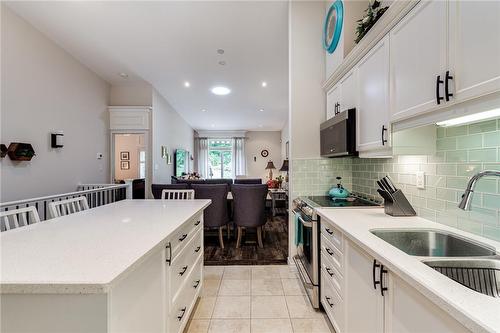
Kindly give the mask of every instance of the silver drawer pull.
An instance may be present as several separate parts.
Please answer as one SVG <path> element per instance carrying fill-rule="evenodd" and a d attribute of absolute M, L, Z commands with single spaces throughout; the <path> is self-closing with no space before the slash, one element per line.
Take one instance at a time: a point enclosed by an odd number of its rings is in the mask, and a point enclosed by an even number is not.
<path fill-rule="evenodd" d="M 188 267 L 187 265 L 185 266 L 183 266 L 181 271 L 179 273 L 180 277 L 181 276 L 187 271 Z"/>
<path fill-rule="evenodd" d="M 329 267 L 326 267 L 325 269 L 327 272 L 331 277 L 335 275 L 331 270 Z"/>
<path fill-rule="evenodd" d="M 186 307 L 182 308 L 180 311 L 180 315 L 177 316 L 178 320 L 181 321 L 184 316 L 186 312 Z"/>
<path fill-rule="evenodd" d="M 330 300 L 331 298 L 327 296 L 325 296 L 325 299 L 327 303 L 330 307 L 333 307 L 334 305 L 334 303 L 330 302 Z"/>
<path fill-rule="evenodd" d="M 325 230 L 328 234 L 333 235 L 334 233 L 331 229 L 327 228 L 325 228 Z"/>
<path fill-rule="evenodd" d="M 331 249 L 327 248 L 325 248 L 326 252 L 330 255 L 333 256 L 334 254 L 334 253 Z"/>
<path fill-rule="evenodd" d="M 195 289 L 199 286 L 200 282 L 200 280 L 196 280 L 193 286 Z"/>

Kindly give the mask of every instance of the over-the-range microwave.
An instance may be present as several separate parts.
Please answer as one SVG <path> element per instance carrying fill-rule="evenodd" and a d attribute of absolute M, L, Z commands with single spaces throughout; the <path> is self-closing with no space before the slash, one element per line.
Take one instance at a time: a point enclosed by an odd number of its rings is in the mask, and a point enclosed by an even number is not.
<path fill-rule="evenodd" d="M 338 113 L 333 117 L 320 125 L 320 141 L 321 157 L 332 157 L 355 156 L 359 155 L 356 149 L 356 109 L 352 108 Z"/>

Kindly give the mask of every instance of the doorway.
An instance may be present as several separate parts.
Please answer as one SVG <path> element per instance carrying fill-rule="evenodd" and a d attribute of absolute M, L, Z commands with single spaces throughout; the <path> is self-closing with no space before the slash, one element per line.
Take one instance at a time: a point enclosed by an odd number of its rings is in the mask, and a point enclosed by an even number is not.
<path fill-rule="evenodd" d="M 132 199 L 145 199 L 147 196 L 146 189 L 149 182 L 148 171 L 148 154 L 147 137 L 145 133 L 112 133 L 112 146 L 113 150 L 112 154 L 113 160 L 111 167 L 112 178 L 115 183 L 131 183 L 132 187 Z"/>

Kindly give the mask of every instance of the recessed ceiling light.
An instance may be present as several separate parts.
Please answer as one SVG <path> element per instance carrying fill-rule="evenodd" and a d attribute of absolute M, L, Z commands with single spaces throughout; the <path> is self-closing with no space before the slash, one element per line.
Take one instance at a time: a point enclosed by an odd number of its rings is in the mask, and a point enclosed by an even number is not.
<path fill-rule="evenodd" d="M 218 95 L 226 95 L 230 93 L 231 91 L 230 89 L 224 86 L 215 86 L 217 87 L 213 87 L 211 90 L 212 93 Z"/>
<path fill-rule="evenodd" d="M 125 79 L 128 78 L 128 74 L 123 72 L 122 72 L 118 74 L 120 75 L 119 76 Z"/>
<path fill-rule="evenodd" d="M 202 112 L 206 112 L 208 110 L 204 109 L 201 109 Z"/>
<path fill-rule="evenodd" d="M 190 83 L 187 81 L 185 81 L 184 84 L 185 87 L 190 87 Z"/>
<path fill-rule="evenodd" d="M 262 87 L 267 87 L 267 82 L 264 81 L 261 83 Z"/>
<path fill-rule="evenodd" d="M 218 64 L 223 66 L 226 65 L 226 62 L 222 60 L 222 61 L 217 62 L 220 63 Z"/>
<path fill-rule="evenodd" d="M 211 124 L 211 127 L 215 127 L 215 124 Z"/>
<path fill-rule="evenodd" d="M 262 125 L 258 125 L 259 128 L 262 128 L 264 126 Z"/>
<path fill-rule="evenodd" d="M 217 49 L 217 53 L 221 55 L 224 54 L 225 50 L 224 52 L 224 49 Z"/>
<path fill-rule="evenodd" d="M 259 108 L 259 112 L 264 112 L 264 109 L 261 108 L 260 110 Z"/>

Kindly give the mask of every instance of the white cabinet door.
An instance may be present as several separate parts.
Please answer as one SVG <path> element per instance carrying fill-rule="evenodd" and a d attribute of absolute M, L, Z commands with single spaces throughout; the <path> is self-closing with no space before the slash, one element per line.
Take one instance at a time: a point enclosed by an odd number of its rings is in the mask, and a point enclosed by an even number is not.
<path fill-rule="evenodd" d="M 346 303 L 345 314 L 346 321 L 345 326 L 345 332 L 359 333 L 364 332 L 376 333 L 384 331 L 384 298 L 380 293 L 380 287 L 374 290 L 373 277 L 373 270 L 374 260 L 350 241 L 347 241 L 346 255 L 345 302 Z"/>
<path fill-rule="evenodd" d="M 352 108 L 356 108 L 357 102 L 357 88 L 356 73 L 354 69 L 348 73 L 340 80 L 341 90 L 340 107 L 340 111 L 344 111 Z"/>
<path fill-rule="evenodd" d="M 337 106 L 340 102 L 341 92 L 341 87 L 340 83 L 335 85 L 332 89 L 328 91 L 327 96 L 327 104 L 326 102 L 327 107 L 326 118 L 327 120 L 331 118 L 335 115 L 335 110 Z"/>
<path fill-rule="evenodd" d="M 438 74 L 443 81 L 443 76 L 446 69 L 447 45 L 447 1 L 437 0 L 433 1 L 421 1 L 390 33 L 391 91 L 391 120 L 397 120 L 410 117 L 437 107 L 436 87 Z M 440 96 L 443 96 L 443 84 L 439 84 Z M 481 35 L 480 41 L 484 41 Z M 444 100 L 439 103 L 444 104 Z"/>
<path fill-rule="evenodd" d="M 441 333 L 451 333 L 470 332 L 453 318 L 435 305 L 411 286 L 389 271 L 389 278 L 388 289 L 385 296 L 385 329 L 387 333 L 412 333 L 416 332 Z"/>
<path fill-rule="evenodd" d="M 390 145 L 389 136 L 389 47 L 389 40 L 387 35 L 357 64 L 358 81 L 358 104 L 359 108 L 358 115 L 357 142 L 359 152 L 382 150 L 387 149 Z"/>
<path fill-rule="evenodd" d="M 453 77 L 455 100 L 461 101 L 500 90 L 500 1 L 450 1 L 450 28 L 449 32 L 450 54 L 450 64 L 449 69 Z"/>

